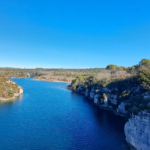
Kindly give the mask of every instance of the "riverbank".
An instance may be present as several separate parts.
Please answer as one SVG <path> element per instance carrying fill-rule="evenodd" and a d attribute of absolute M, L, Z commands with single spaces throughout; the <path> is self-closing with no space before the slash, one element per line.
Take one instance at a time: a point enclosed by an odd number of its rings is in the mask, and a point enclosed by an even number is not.
<path fill-rule="evenodd" d="M 19 93 L 14 93 L 14 96 L 12 97 L 7 98 L 1 97 L 0 98 L 0 102 L 13 101 L 19 97 L 19 96 L 23 94 L 23 90 L 22 87 L 18 86 L 19 88 Z"/>
<path fill-rule="evenodd" d="M 71 82 L 64 81 L 56 80 L 52 80 L 40 79 L 32 79 L 34 80 L 41 81 L 54 82 L 59 82 L 66 83 L 70 84 Z"/>
<path fill-rule="evenodd" d="M 109 109 L 109 105 L 108 107 L 104 106 L 100 105 L 102 104 L 94 103 L 94 105 L 95 105 L 101 109 L 113 112 L 114 114 L 122 117 L 125 117 L 125 114 L 119 113 L 117 113 L 114 109 L 110 108 Z M 87 96 L 86 97 L 84 92 L 74 91 L 75 92 L 82 95 L 89 100 L 93 101 L 95 100 L 91 98 Z M 68 89 L 71 90 L 70 86 Z"/>
<path fill-rule="evenodd" d="M 4 77 L 5 76 L 0 76 L 0 101 L 10 101 L 15 99 L 23 93 L 23 89 L 21 86 L 17 86 L 19 85 L 15 82 L 14 82 L 8 78 Z"/>

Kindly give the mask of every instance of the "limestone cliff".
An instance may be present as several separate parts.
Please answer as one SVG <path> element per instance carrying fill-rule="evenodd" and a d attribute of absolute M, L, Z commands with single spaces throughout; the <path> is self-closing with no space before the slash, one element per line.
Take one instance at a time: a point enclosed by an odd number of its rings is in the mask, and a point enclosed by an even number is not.
<path fill-rule="evenodd" d="M 142 111 L 137 115 L 132 115 L 132 116 L 129 120 L 125 125 L 125 130 L 126 140 L 129 144 L 131 147 L 131 149 L 144 150 L 150 150 L 150 113 L 145 112 L 147 111 Z"/>
<path fill-rule="evenodd" d="M 97 105 L 101 108 L 109 110 L 112 110 L 115 114 L 123 116 L 127 113 L 128 115 L 131 110 L 137 111 L 139 115 L 133 115 L 125 125 L 125 130 L 126 140 L 129 145 L 130 145 L 131 149 L 144 150 L 150 150 L 150 113 L 147 112 L 150 108 L 146 102 L 149 102 L 150 95 L 150 91 L 144 91 L 142 92 L 141 86 L 131 87 L 131 89 L 124 89 L 124 91 L 120 92 L 117 88 L 113 88 L 101 87 L 97 88 L 96 86 L 88 87 L 86 88 L 81 85 L 77 85 L 76 90 L 75 92 L 84 93 L 85 97 L 86 97 L 91 100 Z M 142 99 L 136 99 L 136 95 L 140 95 Z M 147 108 L 147 110 L 139 112 L 139 110 L 143 110 L 143 108 Z M 134 98 L 133 100 L 131 99 Z"/>

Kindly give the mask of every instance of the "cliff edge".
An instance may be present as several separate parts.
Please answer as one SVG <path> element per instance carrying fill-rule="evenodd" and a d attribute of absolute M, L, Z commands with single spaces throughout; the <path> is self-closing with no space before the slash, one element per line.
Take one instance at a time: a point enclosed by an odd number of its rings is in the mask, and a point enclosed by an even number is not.
<path fill-rule="evenodd" d="M 149 150 L 150 148 L 150 113 L 149 113 L 146 111 L 142 111 L 137 115 L 132 115 L 132 116 L 129 120 L 125 125 L 124 132 L 125 130 L 126 140 L 131 147 L 131 149 L 142 150 Z"/>

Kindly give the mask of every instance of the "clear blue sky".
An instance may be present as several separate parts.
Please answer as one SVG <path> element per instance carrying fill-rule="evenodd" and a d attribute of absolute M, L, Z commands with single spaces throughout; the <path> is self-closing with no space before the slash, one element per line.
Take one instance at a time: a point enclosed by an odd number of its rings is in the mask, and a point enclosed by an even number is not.
<path fill-rule="evenodd" d="M 150 58 L 150 0 L 0 0 L 0 67 L 11 67 L 32 68 L 36 67 L 53 68 L 83 68 L 104 67 L 109 64 L 114 64 L 126 66 L 131 66 L 138 63 L 143 58 Z"/>

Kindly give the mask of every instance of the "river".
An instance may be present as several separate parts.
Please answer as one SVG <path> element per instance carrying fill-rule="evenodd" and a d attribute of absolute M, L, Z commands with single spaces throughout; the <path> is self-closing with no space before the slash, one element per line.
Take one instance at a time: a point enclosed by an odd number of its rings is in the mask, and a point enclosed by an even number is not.
<path fill-rule="evenodd" d="M 124 132 L 124 126 L 125 122 L 123 118 L 115 115 L 111 112 L 104 110 L 102 110 L 93 104 L 93 102 L 85 98 L 81 95 L 74 93 L 66 89 L 67 84 L 65 83 L 54 82 L 38 81 L 33 80 L 33 78 L 19 79 L 11 79 L 16 82 L 25 89 L 23 95 L 13 102 L 0 103 L 0 150 L 126 150 L 126 144 Z"/>

